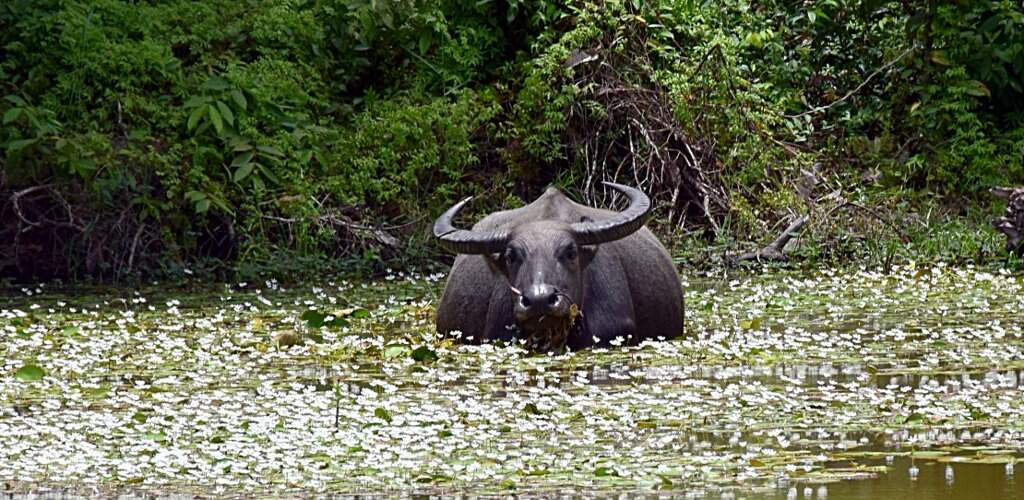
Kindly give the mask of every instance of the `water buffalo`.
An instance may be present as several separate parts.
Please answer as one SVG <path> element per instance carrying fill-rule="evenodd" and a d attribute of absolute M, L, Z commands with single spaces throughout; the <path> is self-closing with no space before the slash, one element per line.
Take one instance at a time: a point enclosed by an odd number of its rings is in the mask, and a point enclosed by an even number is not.
<path fill-rule="evenodd" d="M 492 340 L 525 340 L 532 348 L 543 351 L 605 346 L 620 338 L 626 345 L 657 337 L 671 338 L 682 334 L 684 309 L 680 279 L 666 249 L 644 225 L 651 208 L 650 199 L 638 189 L 614 183 L 604 183 L 628 197 L 630 204 L 622 213 L 577 204 L 553 187 L 532 203 L 521 208 L 492 213 L 474 225 L 472 231 L 453 227 L 453 218 L 473 197 L 467 198 L 448 209 L 434 223 L 434 234 L 445 248 L 458 253 L 437 310 L 436 327 L 440 333 L 462 332 L 462 339 L 474 343 Z"/>

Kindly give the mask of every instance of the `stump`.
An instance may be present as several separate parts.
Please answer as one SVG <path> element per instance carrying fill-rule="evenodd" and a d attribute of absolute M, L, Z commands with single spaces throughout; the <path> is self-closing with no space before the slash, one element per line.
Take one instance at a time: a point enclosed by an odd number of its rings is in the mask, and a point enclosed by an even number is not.
<path fill-rule="evenodd" d="M 1021 255 L 1024 251 L 1024 204 L 1024 188 L 995 187 L 989 190 L 994 196 L 1008 200 L 1006 211 L 1003 217 L 993 219 L 992 223 L 995 228 L 1006 235 L 1007 241 L 1005 248 L 1009 252 Z"/>

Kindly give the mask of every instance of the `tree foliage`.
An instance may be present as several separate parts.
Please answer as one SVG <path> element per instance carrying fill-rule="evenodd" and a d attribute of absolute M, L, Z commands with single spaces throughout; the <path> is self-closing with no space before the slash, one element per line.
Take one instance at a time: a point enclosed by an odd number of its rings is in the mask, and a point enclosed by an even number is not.
<path fill-rule="evenodd" d="M 615 179 L 642 185 L 660 200 L 672 225 L 699 224 L 715 231 L 759 231 L 839 186 L 877 192 L 920 192 L 969 198 L 995 184 L 1019 183 L 1024 174 L 1024 11 L 1018 2 L 867 1 L 831 0 L 749 2 L 484 0 L 476 3 L 441 0 L 235 0 L 130 2 L 125 0 L 13 0 L 0 6 L 0 158 L 4 164 L 0 185 L 0 275 L 125 277 L 197 268 L 252 272 L 307 260 L 369 270 L 395 259 L 424 257 L 427 225 L 442 207 L 464 195 L 485 192 L 480 210 L 523 202 L 547 182 L 560 184 L 591 200 L 603 197 L 596 180 Z"/>

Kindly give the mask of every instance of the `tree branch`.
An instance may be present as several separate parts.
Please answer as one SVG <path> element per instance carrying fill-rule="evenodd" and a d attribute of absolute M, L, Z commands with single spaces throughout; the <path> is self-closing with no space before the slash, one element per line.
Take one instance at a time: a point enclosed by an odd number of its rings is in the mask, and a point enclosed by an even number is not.
<path fill-rule="evenodd" d="M 747 253 L 734 257 L 735 262 L 747 261 L 754 260 L 759 261 L 768 260 L 777 261 L 786 260 L 787 258 L 783 251 L 787 243 L 800 232 L 803 227 L 809 220 L 808 216 L 804 216 L 796 219 L 773 241 L 768 245 L 758 251 Z"/>
<path fill-rule="evenodd" d="M 19 202 L 21 197 L 43 189 L 47 189 L 55 185 L 51 183 L 29 187 L 16 192 L 11 195 L 10 199 L 16 215 L 17 215 L 22 222 L 31 227 L 38 227 L 42 224 L 39 222 L 32 222 L 25 217 L 21 209 Z"/>
<path fill-rule="evenodd" d="M 782 115 L 787 118 L 798 118 L 806 115 L 818 113 L 826 110 L 846 100 L 859 91 L 876 76 L 898 62 L 915 48 L 911 47 L 901 53 L 899 56 L 877 69 L 855 88 L 839 99 L 827 105 L 817 107 L 795 115 Z"/>

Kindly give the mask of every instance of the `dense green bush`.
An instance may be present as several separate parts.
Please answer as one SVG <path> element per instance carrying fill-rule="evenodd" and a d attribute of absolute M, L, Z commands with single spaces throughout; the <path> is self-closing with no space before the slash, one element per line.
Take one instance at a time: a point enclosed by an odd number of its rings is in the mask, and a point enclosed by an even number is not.
<path fill-rule="evenodd" d="M 1024 8 L 1012 1 L 981 2 L 808 0 L 804 2 L 601 1 L 560 3 L 546 0 L 420 1 L 264 0 L 233 1 L 13 0 L 0 5 L 0 157 L 0 255 L 0 275 L 124 277 L 200 267 L 225 271 L 285 270 L 293 262 L 336 262 L 368 271 L 401 257 L 423 258 L 428 223 L 443 206 L 466 194 L 486 192 L 480 211 L 522 202 L 551 181 L 595 199 L 595 179 L 612 178 L 643 184 L 665 207 L 662 217 L 672 225 L 701 224 L 722 238 L 755 239 L 794 212 L 832 210 L 825 200 L 891 200 L 892 192 L 974 198 L 992 184 L 1021 183 L 1024 169 Z"/>
<path fill-rule="evenodd" d="M 516 15 L 495 16 L 499 6 L 484 1 L 469 9 L 460 2 L 214 1 L 176 1 L 145 3 L 105 0 L 84 2 L 13 2 L 0 7 L 3 29 L 3 124 L 0 134 L 5 168 L 1 186 L 10 202 L 3 213 L 5 237 L 26 232 L 36 249 L 46 248 L 50 260 L 24 257 L 3 263 L 5 273 L 124 275 L 140 270 L 179 269 L 198 259 L 214 259 L 228 266 L 238 257 L 317 255 L 330 258 L 351 247 L 351 228 L 393 218 L 419 207 L 434 209 L 453 199 L 467 169 L 479 163 L 473 141 L 495 108 L 493 92 L 464 90 L 472 82 L 496 73 L 524 34 L 516 32 Z M 70 245 L 65 236 L 87 241 L 87 245 Z M 9 239 L 26 249 L 26 240 Z M 51 209 L 66 204 L 67 213 Z"/>

